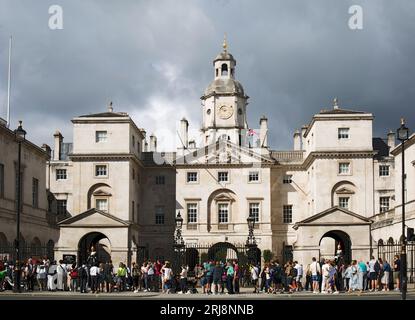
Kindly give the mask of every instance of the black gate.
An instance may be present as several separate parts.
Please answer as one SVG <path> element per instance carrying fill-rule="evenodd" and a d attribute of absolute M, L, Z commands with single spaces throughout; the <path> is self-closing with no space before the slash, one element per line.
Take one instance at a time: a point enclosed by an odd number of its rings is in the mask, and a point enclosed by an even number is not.
<path fill-rule="evenodd" d="M 21 261 L 25 261 L 30 258 L 37 259 L 37 260 L 41 259 L 46 258 L 53 262 L 54 258 L 54 242 L 49 242 L 45 244 L 36 245 L 23 242 L 21 242 L 20 247 Z M 15 246 L 13 242 L 7 242 L 0 245 L 0 259 L 4 261 L 15 261 L 17 257 L 16 258 L 16 253 Z"/>
<path fill-rule="evenodd" d="M 396 255 L 400 256 L 401 250 L 401 245 L 399 241 L 394 242 L 394 241 L 391 237 L 386 244 L 381 239 L 378 243 L 377 250 L 378 248 L 378 257 L 385 261 L 385 260 L 391 264 L 392 267 L 393 263 L 395 254 Z M 407 278 L 408 283 L 415 283 L 415 241 L 410 241 L 406 243 L 407 261 Z"/>

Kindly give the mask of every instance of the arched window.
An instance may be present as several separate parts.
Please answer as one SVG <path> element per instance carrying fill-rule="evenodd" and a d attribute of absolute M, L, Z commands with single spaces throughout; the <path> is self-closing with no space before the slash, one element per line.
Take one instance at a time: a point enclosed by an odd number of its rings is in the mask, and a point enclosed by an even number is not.
<path fill-rule="evenodd" d="M 222 64 L 221 69 L 221 75 L 223 76 L 227 76 L 228 74 L 228 68 L 227 64 L 223 63 L 225 64 Z"/>

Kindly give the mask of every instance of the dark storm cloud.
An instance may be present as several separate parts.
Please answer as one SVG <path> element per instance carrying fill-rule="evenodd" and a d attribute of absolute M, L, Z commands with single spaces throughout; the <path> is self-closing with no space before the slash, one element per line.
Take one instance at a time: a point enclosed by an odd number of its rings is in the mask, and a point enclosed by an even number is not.
<path fill-rule="evenodd" d="M 174 136 L 176 122 L 183 116 L 189 117 L 191 127 L 196 135 L 201 119 L 200 96 L 213 77 L 212 60 L 220 50 L 224 31 L 228 36 L 230 50 L 237 60 L 237 77 L 251 98 L 248 110 L 250 127 L 257 127 L 260 115 L 267 115 L 269 119 L 271 144 L 274 149 L 291 149 L 293 130 L 310 121 L 311 116 L 322 109 L 331 107 L 331 100 L 337 95 L 342 107 L 373 112 L 375 116 L 374 135 L 384 136 L 387 130 L 397 128 L 401 114 L 408 118 L 408 125 L 415 129 L 414 86 L 415 68 L 413 62 L 415 54 L 415 4 L 412 0 L 391 2 L 386 0 L 358 1 L 133 1 L 25 1 L 1 0 L 0 19 L 0 105 L 4 111 L 6 97 L 8 35 L 14 36 L 13 61 L 12 112 L 13 127 L 17 119 L 23 119 L 31 139 L 38 143 L 51 143 L 51 136 L 56 129 L 61 129 L 66 138 L 71 139 L 71 118 L 78 115 L 103 111 L 110 100 L 114 101 L 115 109 L 130 112 L 138 125 L 156 133 L 160 138 Z M 48 27 L 48 7 L 54 3 L 63 7 L 64 29 L 52 31 Z M 355 4 L 363 6 L 363 30 L 350 30 L 348 26 L 349 7 Z"/>

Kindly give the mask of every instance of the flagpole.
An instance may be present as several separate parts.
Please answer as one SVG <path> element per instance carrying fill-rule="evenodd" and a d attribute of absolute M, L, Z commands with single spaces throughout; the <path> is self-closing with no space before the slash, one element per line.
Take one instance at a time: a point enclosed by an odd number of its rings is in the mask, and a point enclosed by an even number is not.
<path fill-rule="evenodd" d="M 11 81 L 11 60 L 12 42 L 12 36 L 10 36 L 9 43 L 9 51 L 8 70 L 8 79 L 7 98 L 7 127 L 10 127 L 10 99 Z"/>

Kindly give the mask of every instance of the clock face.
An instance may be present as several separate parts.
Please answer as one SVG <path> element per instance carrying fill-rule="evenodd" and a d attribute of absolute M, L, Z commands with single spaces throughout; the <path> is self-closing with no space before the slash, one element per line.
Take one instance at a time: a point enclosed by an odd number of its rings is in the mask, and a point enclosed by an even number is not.
<path fill-rule="evenodd" d="M 227 119 L 231 117 L 233 113 L 233 108 L 232 106 L 228 106 L 224 105 L 219 108 L 219 117 L 222 119 Z"/>

